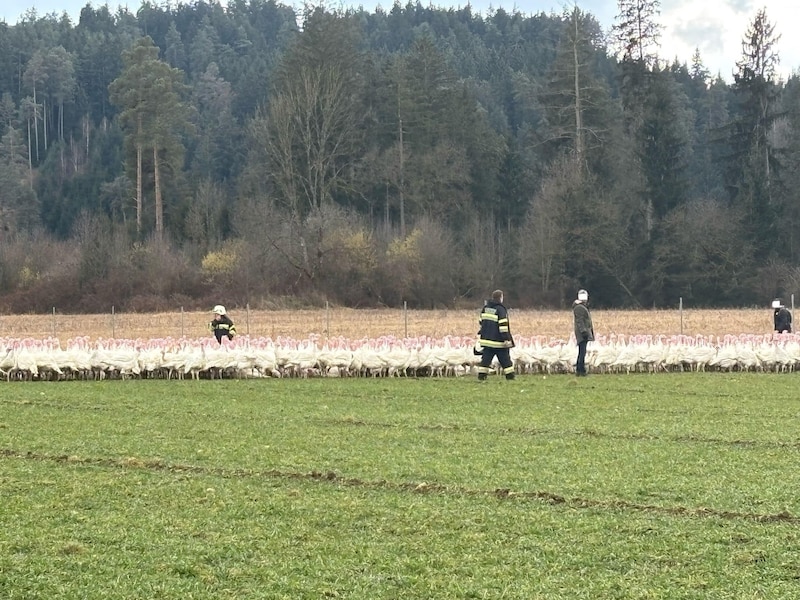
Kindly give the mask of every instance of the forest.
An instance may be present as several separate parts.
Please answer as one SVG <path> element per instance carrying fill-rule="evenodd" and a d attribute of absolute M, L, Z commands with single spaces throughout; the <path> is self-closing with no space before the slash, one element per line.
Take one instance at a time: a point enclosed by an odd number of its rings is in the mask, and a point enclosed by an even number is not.
<path fill-rule="evenodd" d="M 800 289 L 800 80 L 778 76 L 777 34 L 764 8 L 742 33 L 742 53 L 729 81 L 705 68 L 699 50 L 687 61 L 659 56 L 659 0 L 620 0 L 616 23 L 605 32 L 593 16 L 574 5 L 560 14 L 460 10 L 396 2 L 389 11 L 306 6 L 302 14 L 273 0 L 200 1 L 169 6 L 144 1 L 136 11 L 85 5 L 76 24 L 67 15 L 29 13 L 16 24 L 0 23 L 0 310 L 11 313 L 133 311 L 209 308 L 219 302 L 231 307 L 276 308 L 325 306 L 438 308 L 478 306 L 496 287 L 504 290 L 509 307 L 568 307 L 578 288 L 589 288 L 594 306 L 611 308 L 768 306 L 773 297 L 787 298 Z"/>

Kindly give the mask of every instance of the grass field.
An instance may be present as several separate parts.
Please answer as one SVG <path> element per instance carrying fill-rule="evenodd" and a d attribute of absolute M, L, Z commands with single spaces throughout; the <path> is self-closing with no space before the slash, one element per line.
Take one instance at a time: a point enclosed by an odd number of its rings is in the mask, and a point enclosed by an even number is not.
<path fill-rule="evenodd" d="M 477 330 L 478 309 L 473 310 L 438 310 L 354 309 L 253 311 L 231 309 L 230 313 L 240 334 L 256 336 L 305 338 L 312 334 L 355 339 L 388 335 L 401 337 L 422 335 L 440 338 L 447 335 L 474 336 Z M 117 313 L 86 315 L 0 315 L 0 328 L 5 336 L 43 338 L 52 336 L 64 341 L 79 336 L 94 338 L 127 338 L 200 337 L 208 335 L 206 326 L 212 314 L 204 312 L 184 312 L 179 310 L 171 313 L 148 314 L 134 313 Z M 750 333 L 757 334 L 770 333 L 772 326 L 772 314 L 770 308 L 760 309 L 693 310 L 652 310 L 630 311 L 596 310 L 592 312 L 596 332 L 600 334 L 715 335 Z M 572 312 L 569 308 L 562 310 L 510 310 L 511 330 L 518 336 L 540 335 L 566 339 L 572 330 Z"/>
<path fill-rule="evenodd" d="M 768 599 L 797 597 L 800 562 L 799 440 L 797 383 L 793 375 L 732 374 L 669 374 L 576 378 L 524 376 L 513 382 L 440 379 L 150 381 L 7 385 L 0 401 L 0 597 L 10 600 L 131 599 L 509 598 L 520 599 Z"/>

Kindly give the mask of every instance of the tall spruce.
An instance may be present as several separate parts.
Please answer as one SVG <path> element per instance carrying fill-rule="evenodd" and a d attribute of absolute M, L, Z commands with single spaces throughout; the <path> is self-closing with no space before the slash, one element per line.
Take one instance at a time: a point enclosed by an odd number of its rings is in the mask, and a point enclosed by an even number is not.
<path fill-rule="evenodd" d="M 15 231 L 25 230 L 29 231 L 36 228 L 39 209 L 39 203 L 30 181 L 28 173 L 28 155 L 26 145 L 18 131 L 12 127 L 7 129 L 5 133 L 0 139 L 0 243 Z"/>
<path fill-rule="evenodd" d="M 183 143 L 180 135 L 188 130 L 188 114 L 181 97 L 184 91 L 183 73 L 159 59 L 159 51 L 150 37 L 145 36 L 137 41 L 132 48 L 124 53 L 125 70 L 110 86 L 111 101 L 121 109 L 119 116 L 122 128 L 126 135 L 126 142 L 133 150 L 128 167 L 135 173 L 136 189 L 136 223 L 138 235 L 143 232 L 144 169 L 146 164 L 152 174 L 154 205 L 155 233 L 157 238 L 162 239 L 164 231 L 164 214 L 163 187 L 166 170 L 174 172 L 182 168 Z"/>
<path fill-rule="evenodd" d="M 609 99 L 608 88 L 601 83 L 594 69 L 597 53 L 603 52 L 602 31 L 592 16 L 575 7 L 570 12 L 563 15 L 563 30 L 560 38 L 556 57 L 548 77 L 547 86 L 541 97 L 541 103 L 545 109 L 549 127 L 548 144 L 556 149 L 557 153 L 566 152 L 574 158 L 576 169 L 588 170 L 588 148 L 600 146 L 607 124 L 599 120 L 604 116 L 602 112 Z"/>
<path fill-rule="evenodd" d="M 641 124 L 641 113 L 649 81 L 650 70 L 658 61 L 657 49 L 659 45 L 662 26 L 657 20 L 660 14 L 660 0 L 618 0 L 618 13 L 612 29 L 612 37 L 615 42 L 620 61 L 622 98 L 629 129 L 635 131 Z"/>
<path fill-rule="evenodd" d="M 612 28 L 612 35 L 616 41 L 623 61 L 637 62 L 647 66 L 653 66 L 658 58 L 657 49 L 659 42 L 662 26 L 657 20 L 660 14 L 660 0 L 618 0 L 618 12 L 615 23 Z"/>
<path fill-rule="evenodd" d="M 779 58 L 775 46 L 779 39 L 764 9 L 760 9 L 750 24 L 742 41 L 742 57 L 737 63 L 733 88 L 735 104 L 728 127 L 730 153 L 726 180 L 731 198 L 741 211 L 754 248 L 755 260 L 762 261 L 776 251 L 778 212 L 775 186 L 778 181 L 776 173 L 779 164 L 778 153 L 771 140 L 771 133 L 778 117 L 779 86 L 775 76 Z"/>
<path fill-rule="evenodd" d="M 504 141 L 489 127 L 486 117 L 469 86 L 460 80 L 431 35 L 423 34 L 415 41 L 409 50 L 396 60 L 391 76 L 397 109 L 395 125 L 403 166 L 401 173 L 405 204 L 412 216 L 429 215 L 448 220 L 452 224 L 459 223 L 466 210 L 474 209 L 477 203 L 482 211 L 492 210 L 492 203 L 483 203 L 476 199 L 497 194 L 498 173 L 506 151 Z"/>
<path fill-rule="evenodd" d="M 782 254 L 787 264 L 794 265 L 800 261 L 800 204 L 797 200 L 800 187 L 800 169 L 795 168 L 783 169 L 782 178 L 784 192 L 782 229 L 780 233 Z M 795 74 L 787 82 L 781 97 L 783 110 L 786 114 L 782 136 L 785 141 L 784 163 L 788 165 L 800 165 L 800 78 Z"/>
<path fill-rule="evenodd" d="M 686 200 L 687 184 L 687 172 L 690 148 L 690 133 L 693 126 L 694 114 L 689 107 L 688 99 L 682 89 L 676 85 L 670 72 L 657 70 L 652 74 L 643 114 L 643 122 L 640 131 L 640 160 L 646 184 L 644 193 L 651 219 L 660 219 Z"/>

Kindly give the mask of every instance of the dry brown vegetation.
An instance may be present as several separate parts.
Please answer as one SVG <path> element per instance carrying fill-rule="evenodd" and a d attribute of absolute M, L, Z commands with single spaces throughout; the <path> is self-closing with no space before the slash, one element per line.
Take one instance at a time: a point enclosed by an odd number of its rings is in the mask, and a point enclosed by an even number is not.
<path fill-rule="evenodd" d="M 337 308 L 328 310 L 268 311 L 231 310 L 230 314 L 240 335 L 305 338 L 314 333 L 324 337 L 374 338 L 386 335 L 399 337 L 424 335 L 438 338 L 446 335 L 473 336 L 477 333 L 478 310 L 439 310 L 351 309 Z M 52 336 L 65 340 L 80 336 L 88 336 L 92 339 L 109 338 L 130 338 L 199 337 L 208 336 L 207 324 L 211 318 L 210 312 L 175 312 L 169 313 L 132 313 L 73 315 L 8 315 L 0 317 L 0 325 L 7 337 L 40 339 Z M 762 334 L 770 332 L 772 323 L 771 309 L 710 310 L 661 310 L 637 311 L 594 310 L 592 314 L 596 332 L 600 334 L 653 334 L 720 335 L 746 333 Z M 567 339 L 572 329 L 572 311 L 512 310 L 510 316 L 512 331 L 518 337 L 537 335 Z"/>

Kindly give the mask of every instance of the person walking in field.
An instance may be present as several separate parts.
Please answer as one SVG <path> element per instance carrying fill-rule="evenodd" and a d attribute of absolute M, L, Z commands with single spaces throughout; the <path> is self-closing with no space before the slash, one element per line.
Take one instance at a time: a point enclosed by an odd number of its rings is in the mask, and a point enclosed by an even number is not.
<path fill-rule="evenodd" d="M 493 359 L 496 356 L 502 368 L 502 372 L 507 380 L 513 380 L 515 376 L 513 363 L 510 354 L 510 349 L 515 345 L 510 329 L 507 310 L 503 303 L 504 298 L 502 290 L 494 290 L 491 300 L 486 301 L 481 311 L 479 321 L 480 326 L 478 343 L 481 347 L 481 362 L 478 368 L 478 380 L 483 382 L 487 379 Z"/>
<path fill-rule="evenodd" d="M 213 320 L 209 323 L 209 328 L 213 333 L 219 343 L 222 344 L 222 340 L 227 337 L 228 340 L 232 340 L 236 334 L 235 326 L 233 322 L 227 314 L 224 306 L 220 305 L 216 305 L 212 310 L 214 316 Z"/>
<path fill-rule="evenodd" d="M 582 377 L 588 375 L 585 364 L 585 359 L 588 342 L 594 341 L 594 334 L 592 320 L 587 304 L 588 304 L 589 296 L 586 290 L 582 289 L 577 292 L 577 298 L 573 304 L 574 332 L 578 349 L 578 353 L 575 368 L 576 376 Z"/>
<path fill-rule="evenodd" d="M 772 303 L 772 307 L 774 311 L 773 317 L 774 327 L 774 331 L 778 333 L 791 333 L 792 327 L 792 314 L 782 303 L 780 299 L 775 299 Z"/>

